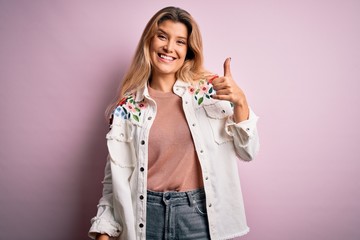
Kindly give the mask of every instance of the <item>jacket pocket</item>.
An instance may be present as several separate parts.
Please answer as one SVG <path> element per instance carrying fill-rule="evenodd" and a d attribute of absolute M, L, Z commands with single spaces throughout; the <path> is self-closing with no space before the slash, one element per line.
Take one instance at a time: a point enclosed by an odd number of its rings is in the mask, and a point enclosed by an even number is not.
<path fill-rule="evenodd" d="M 232 115 L 233 111 L 231 106 L 229 102 L 225 101 L 220 101 L 210 105 L 204 105 L 204 108 L 210 124 L 214 139 L 217 144 L 222 144 L 233 140 L 233 137 L 228 134 L 225 130 L 225 125 L 228 117 Z"/>
<path fill-rule="evenodd" d="M 135 167 L 135 151 L 133 143 L 134 127 L 130 121 L 124 120 L 113 124 L 111 129 L 106 136 L 107 140 L 107 144 L 110 156 L 112 162 L 121 167 Z"/>

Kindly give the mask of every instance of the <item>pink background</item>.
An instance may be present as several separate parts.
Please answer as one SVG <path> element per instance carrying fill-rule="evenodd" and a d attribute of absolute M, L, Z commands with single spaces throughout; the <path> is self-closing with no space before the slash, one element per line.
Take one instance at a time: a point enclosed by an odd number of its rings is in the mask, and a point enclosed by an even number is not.
<path fill-rule="evenodd" d="M 249 226 L 251 231 L 243 240 L 301 240 L 305 239 L 350 240 L 360 239 L 360 183 L 359 179 L 360 107 L 360 1 L 340 0 L 271 1 L 267 0 L 214 1 L 23 1 L 0 0 L 0 186 L 0 239 L 86 239 L 90 219 L 96 212 L 96 205 L 101 193 L 101 183 L 106 154 L 105 135 L 107 128 L 103 115 L 106 106 L 114 96 L 121 77 L 128 66 L 141 33 L 148 19 L 160 8 L 174 4 L 188 10 L 199 23 L 203 34 L 207 69 L 223 74 L 222 64 L 226 57 L 232 56 L 232 75 L 244 90 L 252 107 L 260 117 L 259 126 L 261 141 L 261 150 L 255 162 L 239 164 Z"/>

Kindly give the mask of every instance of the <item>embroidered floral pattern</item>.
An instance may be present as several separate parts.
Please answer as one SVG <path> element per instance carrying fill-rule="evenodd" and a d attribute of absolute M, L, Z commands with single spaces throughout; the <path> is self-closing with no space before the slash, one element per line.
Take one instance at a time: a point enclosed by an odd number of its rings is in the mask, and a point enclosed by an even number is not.
<path fill-rule="evenodd" d="M 146 109 L 147 105 L 144 101 L 138 102 L 135 101 L 135 97 L 133 94 L 127 96 L 120 100 L 119 104 L 116 108 L 114 113 L 116 116 L 120 116 L 124 119 L 132 119 L 136 121 L 136 122 L 140 122 L 140 119 L 142 112 L 141 110 Z"/>
<path fill-rule="evenodd" d="M 205 80 L 200 80 L 196 86 L 192 85 L 188 87 L 188 91 L 189 91 L 191 95 L 193 95 L 198 105 L 201 105 L 204 101 L 206 99 L 210 99 L 211 97 L 211 95 L 213 95 L 216 93 L 213 87 L 212 82 L 214 79 L 220 77 L 217 75 L 215 75 L 210 78 L 211 79 Z M 233 108 L 234 106 L 232 102 L 229 102 L 231 107 Z"/>
<path fill-rule="evenodd" d="M 216 76 L 213 77 L 209 80 L 200 80 L 196 86 L 192 85 L 188 87 L 188 91 L 189 91 L 191 95 L 193 95 L 198 105 L 201 105 L 205 99 L 210 99 L 211 97 L 211 95 L 215 94 L 215 92 L 213 88 L 212 81 L 214 79 L 219 76 L 214 75 Z"/>

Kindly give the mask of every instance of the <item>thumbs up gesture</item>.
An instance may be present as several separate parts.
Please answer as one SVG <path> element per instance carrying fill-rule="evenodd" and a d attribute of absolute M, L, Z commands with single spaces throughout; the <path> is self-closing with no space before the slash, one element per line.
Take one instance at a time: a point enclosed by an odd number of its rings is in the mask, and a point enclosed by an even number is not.
<path fill-rule="evenodd" d="M 240 87 L 237 84 L 232 77 L 230 67 L 231 58 L 227 58 L 224 63 L 224 76 L 216 78 L 212 81 L 213 87 L 217 94 L 211 96 L 215 99 L 222 100 L 226 100 L 232 102 L 234 105 L 234 121 L 239 122 L 248 119 L 249 111 L 247 101 L 244 93 Z"/>

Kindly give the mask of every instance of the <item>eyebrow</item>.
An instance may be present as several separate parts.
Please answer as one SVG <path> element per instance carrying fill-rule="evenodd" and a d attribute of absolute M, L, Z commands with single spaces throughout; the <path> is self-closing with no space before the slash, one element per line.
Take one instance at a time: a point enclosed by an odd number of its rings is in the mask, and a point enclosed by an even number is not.
<path fill-rule="evenodd" d="M 158 32 L 160 32 L 164 34 L 169 35 L 169 34 L 165 32 L 165 31 L 160 28 L 159 27 Z M 177 36 L 175 37 L 187 40 L 187 37 L 179 36 Z"/>

